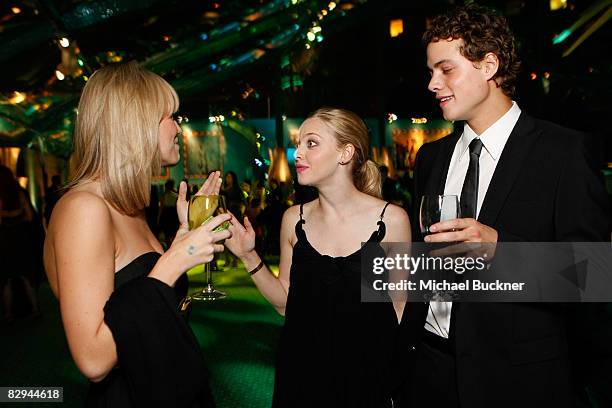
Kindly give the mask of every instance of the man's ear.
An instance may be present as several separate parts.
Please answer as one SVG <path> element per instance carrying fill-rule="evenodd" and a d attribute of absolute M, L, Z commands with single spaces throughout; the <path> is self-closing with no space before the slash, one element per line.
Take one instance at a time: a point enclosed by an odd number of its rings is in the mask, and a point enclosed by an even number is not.
<path fill-rule="evenodd" d="M 492 52 L 488 52 L 485 56 L 482 61 L 481 66 L 485 75 L 487 81 L 493 78 L 497 72 L 499 68 L 499 59 L 497 55 Z"/>
<path fill-rule="evenodd" d="M 355 146 L 349 143 L 348 142 L 341 150 L 340 160 L 339 163 L 341 164 L 345 164 L 349 163 L 354 155 L 355 151 Z"/>

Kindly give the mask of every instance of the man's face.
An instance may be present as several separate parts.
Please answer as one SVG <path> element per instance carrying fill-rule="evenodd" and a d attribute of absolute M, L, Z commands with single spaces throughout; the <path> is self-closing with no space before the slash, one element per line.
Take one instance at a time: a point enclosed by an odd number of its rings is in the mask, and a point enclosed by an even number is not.
<path fill-rule="evenodd" d="M 463 39 L 443 40 L 429 43 L 427 47 L 427 65 L 431 74 L 431 79 L 428 85 L 428 89 L 433 92 L 438 100 L 445 120 L 464 120 L 469 121 L 483 111 L 484 103 L 490 92 L 488 83 L 483 69 L 480 69 L 480 64 L 475 64 L 460 54 L 460 47 L 463 43 Z"/>

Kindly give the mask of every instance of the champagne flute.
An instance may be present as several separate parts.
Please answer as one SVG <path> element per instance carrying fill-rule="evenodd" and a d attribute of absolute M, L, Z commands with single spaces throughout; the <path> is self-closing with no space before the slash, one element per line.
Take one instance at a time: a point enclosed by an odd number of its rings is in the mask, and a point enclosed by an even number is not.
<path fill-rule="evenodd" d="M 192 230 L 207 222 L 213 217 L 227 212 L 224 197 L 217 195 L 196 195 L 191 197 L 188 212 L 188 219 L 189 229 Z M 214 287 L 211 269 L 209 263 L 204 263 L 205 277 L 205 287 L 200 291 L 190 296 L 191 300 L 206 301 L 210 301 L 225 298 L 227 294 L 218 290 Z M 214 230 L 216 232 L 224 230 L 229 227 L 229 221 L 223 223 Z"/>
<path fill-rule="evenodd" d="M 460 218 L 460 214 L 459 197 L 456 195 L 424 195 L 421 200 L 419 217 L 420 221 L 420 228 L 423 236 L 431 234 L 430 228 L 433 224 L 444 221 Z"/>

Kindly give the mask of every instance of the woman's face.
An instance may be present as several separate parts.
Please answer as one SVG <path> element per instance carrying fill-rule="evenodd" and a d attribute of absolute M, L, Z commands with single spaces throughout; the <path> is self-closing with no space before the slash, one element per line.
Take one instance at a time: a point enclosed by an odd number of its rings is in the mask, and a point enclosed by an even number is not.
<path fill-rule="evenodd" d="M 323 180 L 325 180 L 332 176 L 339 164 L 341 156 L 341 152 L 337 145 L 336 139 L 332 133 L 324 123 L 319 118 L 309 118 L 301 125 L 298 143 L 295 155 L 295 162 L 298 180 L 301 185 L 317 186 Z"/>
<path fill-rule="evenodd" d="M 170 116 L 161 120 L 159 127 L 159 144 L 161 163 L 164 166 L 174 165 L 179 162 L 180 156 L 179 144 L 178 139 L 181 133 L 181 129 L 176 121 Z"/>

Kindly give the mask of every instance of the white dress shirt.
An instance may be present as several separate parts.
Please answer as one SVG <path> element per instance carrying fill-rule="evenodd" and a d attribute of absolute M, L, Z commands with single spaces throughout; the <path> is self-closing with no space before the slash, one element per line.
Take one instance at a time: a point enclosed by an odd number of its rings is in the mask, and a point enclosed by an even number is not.
<path fill-rule="evenodd" d="M 521 111 L 514 100 L 510 109 L 500 118 L 480 135 L 476 134 L 466 122 L 464 126 L 463 133 L 457 142 L 450 163 L 445 184 L 444 195 L 452 195 L 461 196 L 461 192 L 470 161 L 469 143 L 479 136 L 483 146 L 479 160 L 479 178 L 476 217 L 478 216 L 496 167 L 508 139 L 520 115 Z M 433 333 L 448 339 L 451 318 L 452 302 L 430 302 L 425 328 Z"/>

